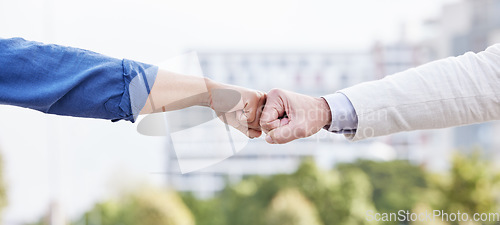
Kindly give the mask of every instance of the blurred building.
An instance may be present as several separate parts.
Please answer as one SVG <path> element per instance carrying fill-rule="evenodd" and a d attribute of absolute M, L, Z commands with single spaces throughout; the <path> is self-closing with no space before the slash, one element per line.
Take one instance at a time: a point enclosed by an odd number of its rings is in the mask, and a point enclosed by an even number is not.
<path fill-rule="evenodd" d="M 463 0 L 444 6 L 441 16 L 430 24 L 434 27 L 435 37 L 431 40 L 434 45 L 432 46 L 436 51 L 436 57 L 441 58 L 452 55 L 454 56 L 462 54 L 468 51 L 478 52 L 485 49 L 492 44 L 500 42 L 500 0 Z"/>
<path fill-rule="evenodd" d="M 404 30 L 407 29 L 403 26 L 401 36 L 397 42 L 385 44 L 377 41 L 372 48 L 372 58 L 374 66 L 374 71 L 375 79 L 380 79 L 388 75 L 394 74 L 420 65 L 430 61 L 429 55 L 425 46 L 407 41 Z"/>
<path fill-rule="evenodd" d="M 331 52 L 327 51 L 319 52 L 273 52 L 257 51 L 253 52 L 231 51 L 198 51 L 198 54 L 202 68 L 206 76 L 219 81 L 261 90 L 267 91 L 273 88 L 282 88 L 310 95 L 322 95 L 330 93 L 340 89 L 366 80 L 373 79 L 373 66 L 372 59 L 368 51 L 364 52 Z"/>
<path fill-rule="evenodd" d="M 460 55 L 469 51 L 478 52 L 485 50 L 487 47 L 496 43 L 500 43 L 500 0 L 463 0 L 444 6 L 440 17 L 428 23 L 433 31 L 433 36 L 428 40 L 423 40 L 434 54 L 434 58 L 441 58 Z M 453 131 L 453 146 L 459 150 L 464 152 L 468 152 L 475 148 L 481 148 L 486 157 L 498 158 L 500 146 L 496 140 L 500 129 L 498 122 L 493 122 L 454 128 Z"/>
<path fill-rule="evenodd" d="M 403 132 L 382 137 L 376 138 L 376 140 L 394 149 L 396 159 L 407 160 L 416 164 L 423 165 L 431 170 L 441 171 L 448 169 L 448 157 L 449 153 L 452 148 L 452 129 L 441 129 L 439 130 L 423 130 L 408 132 Z M 393 42 L 385 43 L 378 41 L 374 44 L 371 50 L 372 58 L 374 79 L 381 79 L 387 76 L 413 68 L 431 61 L 434 59 L 433 49 L 428 46 L 426 42 L 411 42 L 406 32 L 407 28 L 404 24 L 400 28 L 400 35 L 397 40 Z M 380 99 L 377 101 L 384 101 L 384 99 Z"/>
<path fill-rule="evenodd" d="M 200 63 L 205 76 L 218 81 L 265 91 L 275 88 L 281 88 L 313 96 L 319 96 L 333 93 L 337 90 L 365 81 L 376 79 L 378 75 L 375 70 L 374 51 L 354 52 L 338 52 L 334 51 L 314 52 L 273 52 L 257 51 L 253 52 L 243 51 L 208 51 L 197 51 Z M 307 157 L 314 158 L 319 166 L 330 168 L 339 162 L 349 162 L 361 158 L 376 160 L 391 160 L 397 158 L 408 159 L 407 147 L 418 142 L 405 143 L 404 154 L 398 154 L 392 146 L 379 142 L 380 139 L 369 140 L 354 144 L 350 143 L 341 135 L 336 135 L 323 131 L 310 138 L 297 140 L 285 145 L 269 145 L 262 139 L 253 140 L 241 152 L 222 162 L 197 172 L 180 175 L 175 153 L 170 150 L 168 176 L 169 184 L 179 191 L 192 191 L 201 196 L 210 196 L 224 188 L 225 181 L 237 181 L 245 176 L 254 175 L 268 175 L 280 173 L 293 173 L 301 161 Z M 398 69 L 408 68 L 415 65 L 394 63 L 390 60 L 402 59 L 405 57 L 393 56 L 382 62 L 384 66 L 400 65 Z M 400 49 L 389 47 L 376 53 L 394 55 L 391 51 Z M 196 161 L 204 153 L 194 153 L 189 159 Z M 412 50 L 403 52 L 403 54 L 414 54 Z"/>
<path fill-rule="evenodd" d="M 444 6 L 440 17 L 431 19 L 426 22 L 428 38 L 416 43 L 406 42 L 404 26 L 399 41 L 387 44 L 376 43 L 373 48 L 373 59 L 375 66 L 375 75 L 377 79 L 435 60 L 448 57 L 461 55 L 469 51 L 478 52 L 483 51 L 489 46 L 500 42 L 500 0 L 462 0 Z M 449 157 L 454 149 L 467 154 L 479 148 L 487 158 L 500 158 L 498 151 L 500 147 L 497 137 L 500 126 L 498 122 L 485 123 L 446 129 L 410 132 L 396 134 L 386 137 L 385 142 L 395 148 L 398 154 L 398 158 L 406 158 L 402 155 L 406 154 L 409 160 L 426 165 L 431 169 L 442 169 L 447 167 Z"/>
<path fill-rule="evenodd" d="M 199 59 L 205 76 L 218 81 L 265 91 L 275 88 L 281 88 L 313 96 L 321 96 L 355 84 L 380 78 L 438 59 L 462 54 L 468 51 L 480 52 L 491 44 L 500 42 L 500 0 L 465 0 L 444 6 L 441 17 L 427 21 L 428 34 L 429 38 L 417 43 L 408 42 L 403 28 L 399 41 L 391 43 L 376 42 L 370 50 L 356 52 L 321 51 L 317 52 L 285 51 L 287 52 L 198 50 Z M 362 158 L 378 160 L 404 159 L 427 167 L 432 170 L 446 170 L 449 166 L 449 159 L 454 150 L 469 151 L 475 146 L 481 148 L 489 156 L 495 156 L 500 144 L 496 137 L 500 129 L 499 123 L 486 123 L 455 128 L 406 132 L 355 143 L 348 143 L 342 136 L 321 132 L 311 138 L 298 140 L 288 144 L 279 146 L 266 144 L 262 139 L 253 140 L 246 148 L 234 156 L 216 165 L 197 172 L 181 175 L 176 167 L 175 155 L 172 150 L 169 159 L 169 182 L 172 187 L 181 191 L 192 191 L 201 196 L 210 196 L 224 187 L 225 181 L 239 181 L 243 176 L 256 175 L 265 175 L 293 172 L 304 157 L 313 157 L 320 166 L 329 168 L 339 162 L 347 162 Z"/>
<path fill-rule="evenodd" d="M 273 52 L 257 51 L 253 52 L 243 51 L 198 51 L 198 56 L 205 76 L 218 81 L 242 86 L 264 91 L 268 91 L 273 88 L 281 88 L 294 91 L 313 96 L 321 96 L 360 82 L 374 78 L 372 57 L 370 52 Z M 304 157 L 311 157 L 317 159 L 318 163 L 326 167 L 332 167 L 337 159 L 354 160 L 357 154 L 350 154 L 345 152 L 353 152 L 354 147 L 347 144 L 345 139 L 338 135 L 329 134 L 325 131 L 312 138 L 295 141 L 289 144 L 278 146 L 268 144 L 262 139 L 252 140 L 242 151 L 218 164 L 196 172 L 181 175 L 178 171 L 176 156 L 174 152 L 170 150 L 168 179 L 171 186 L 178 190 L 185 191 L 192 191 L 201 196 L 210 196 L 224 187 L 226 180 L 237 181 L 247 175 L 269 175 L 279 173 L 293 173 Z M 366 154 L 370 146 L 370 142 L 357 145 L 358 154 Z M 192 160 L 196 160 L 201 154 L 192 154 Z"/>

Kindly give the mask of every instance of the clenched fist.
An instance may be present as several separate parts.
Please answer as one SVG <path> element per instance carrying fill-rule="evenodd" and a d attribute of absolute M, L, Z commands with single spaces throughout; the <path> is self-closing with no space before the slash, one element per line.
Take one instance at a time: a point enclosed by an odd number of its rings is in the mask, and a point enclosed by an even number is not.
<path fill-rule="evenodd" d="M 266 139 L 267 143 L 278 144 L 286 143 L 296 139 L 310 136 L 316 133 L 322 128 L 331 123 L 331 114 L 330 109 L 326 101 L 322 98 L 317 98 L 288 91 L 279 89 L 272 89 L 267 95 L 266 103 L 260 119 L 260 125 L 263 131 L 267 134 Z"/>

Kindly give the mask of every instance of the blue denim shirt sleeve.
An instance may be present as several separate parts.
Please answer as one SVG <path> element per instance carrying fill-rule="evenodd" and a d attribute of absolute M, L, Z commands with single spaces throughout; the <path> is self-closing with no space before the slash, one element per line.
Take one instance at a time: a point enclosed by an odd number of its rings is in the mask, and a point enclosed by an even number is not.
<path fill-rule="evenodd" d="M 11 105 L 34 109 L 46 113 L 79 117 L 108 119 L 113 121 L 124 120 L 134 122 L 146 101 L 157 74 L 158 67 L 129 60 L 112 58 L 90 51 L 74 48 L 29 41 L 19 38 L 11 39 L 0 39 L 0 104 Z"/>
<path fill-rule="evenodd" d="M 348 98 L 342 93 L 339 92 L 329 95 L 323 97 L 327 102 L 330 108 L 332 119 L 331 124 L 324 128 L 331 132 L 345 134 L 355 134 L 357 129 L 358 122 L 358 118 L 355 110 L 352 104 Z"/>

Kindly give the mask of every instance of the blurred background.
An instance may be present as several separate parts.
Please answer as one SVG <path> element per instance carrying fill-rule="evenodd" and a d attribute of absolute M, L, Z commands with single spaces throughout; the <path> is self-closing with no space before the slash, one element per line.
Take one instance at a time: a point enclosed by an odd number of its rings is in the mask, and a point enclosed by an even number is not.
<path fill-rule="evenodd" d="M 174 153 L 166 137 L 146 137 L 136 132 L 136 124 L 45 115 L 35 111 L 9 106 L 0 106 L 0 140 L 1 166 L 0 201 L 3 224 L 96 224 L 196 224 L 200 225 L 287 224 L 374 224 L 365 219 L 366 211 L 382 212 L 438 210 L 487 213 L 499 211 L 500 123 L 494 122 L 448 129 L 408 132 L 352 143 L 345 140 L 343 136 L 322 131 L 315 136 L 280 146 L 267 145 L 263 138 L 253 140 L 238 154 L 214 166 L 181 176 Z M 364 81 L 374 80 L 436 59 L 484 50 L 487 46 L 500 42 L 500 0 L 369 0 L 333 1 L 313 0 L 234 1 L 224 0 L 201 1 L 117 0 L 102 1 L 24 0 L 0 0 L 0 38 L 21 37 L 26 39 L 87 49 L 118 58 L 127 58 L 150 63 L 160 63 L 174 56 L 191 51 L 197 51 L 204 74 L 215 80 L 265 91 L 277 87 L 315 96 L 321 96 Z M 495 224 L 490 221 L 475 224 Z"/>

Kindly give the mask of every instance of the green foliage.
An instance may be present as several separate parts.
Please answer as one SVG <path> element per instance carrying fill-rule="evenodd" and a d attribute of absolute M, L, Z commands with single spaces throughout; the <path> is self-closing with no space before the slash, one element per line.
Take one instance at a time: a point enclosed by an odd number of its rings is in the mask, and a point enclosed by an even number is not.
<path fill-rule="evenodd" d="M 209 199 L 205 200 L 201 200 L 189 193 L 182 193 L 181 196 L 186 205 L 191 211 L 195 217 L 195 224 L 200 225 L 200 224 L 207 225 L 222 225 L 227 224 L 225 214 L 222 205 L 221 199 L 217 198 Z"/>
<path fill-rule="evenodd" d="M 297 187 L 317 206 L 321 219 L 324 224 L 371 224 L 364 219 L 364 213 L 368 210 L 375 210 L 371 200 L 371 196 L 372 188 L 365 174 L 360 171 L 352 171 L 348 173 L 340 173 L 334 170 L 328 171 L 319 170 L 312 160 L 306 160 L 299 168 L 297 172 L 290 177 Z"/>
<path fill-rule="evenodd" d="M 496 200 L 499 197 L 496 192 L 498 188 L 498 174 L 494 174 L 489 164 L 480 159 L 477 153 L 469 157 L 458 155 L 454 157 L 452 170 L 451 171 L 451 185 L 448 185 L 448 189 L 444 192 L 449 200 L 446 204 L 447 207 L 460 209 L 472 212 L 490 212 L 495 208 Z"/>
<path fill-rule="evenodd" d="M 266 224 L 269 225 L 322 225 L 319 219 L 318 213 L 315 206 L 307 199 L 301 194 L 301 192 L 295 189 L 285 189 L 280 191 L 279 191 L 270 203 L 268 211 L 266 215 Z"/>
<path fill-rule="evenodd" d="M 4 165 L 3 158 L 0 154 L 0 213 L 7 205 L 7 197 L 6 184 L 4 180 L 3 171 Z M 0 215 L 1 216 L 1 212 Z M 0 218 L 1 221 L 1 217 Z"/>
<path fill-rule="evenodd" d="M 333 224 L 348 225 L 395 224 L 409 224 L 409 222 L 371 222 L 366 220 L 366 212 L 395 213 L 400 210 L 409 210 L 415 213 L 427 212 L 436 209 L 451 213 L 461 212 L 476 213 L 498 212 L 500 204 L 500 175 L 476 153 L 471 156 L 456 155 L 453 159 L 451 170 L 446 174 L 430 173 L 405 161 L 377 162 L 362 160 L 349 164 L 342 164 L 333 170 L 320 170 L 312 160 L 305 160 L 294 173 L 269 176 L 249 176 L 236 183 L 228 184 L 225 189 L 211 199 L 199 199 L 189 193 L 183 193 L 179 196 L 174 192 L 148 189 L 123 195 L 120 199 L 106 201 L 98 204 L 81 218 L 77 224 L 127 225 L 131 224 L 160 225 L 164 224 L 189 225 L 273 225 L 277 224 L 292 225 L 328 225 Z M 436 221 L 412 222 L 410 224 L 449 225 L 461 224 L 457 222 Z M 479 224 L 493 224 L 496 222 L 492 221 Z"/>
<path fill-rule="evenodd" d="M 112 200 L 96 204 L 94 208 L 85 214 L 76 224 L 88 224 L 111 225 L 134 225 L 138 224 L 145 225 L 194 225 L 194 219 L 190 211 L 184 204 L 178 195 L 173 192 L 169 191 L 150 189 L 146 189 L 123 195 L 119 200 Z"/>
<path fill-rule="evenodd" d="M 284 174 L 262 177 L 257 176 L 249 177 L 236 184 L 228 185 L 215 199 L 205 200 L 200 200 L 196 203 L 189 197 L 183 197 L 189 206 L 209 204 L 224 213 L 223 219 L 218 219 L 218 225 L 228 224 L 251 225 L 268 224 L 269 220 L 266 220 L 267 210 L 271 203 L 282 190 L 296 190 L 302 194 L 305 200 L 310 201 L 315 207 L 319 213 L 320 223 L 325 224 L 371 224 L 364 219 L 364 210 L 375 210 L 371 200 L 372 189 L 367 177 L 362 171 L 351 171 L 344 175 L 334 171 L 325 171 L 318 169 L 312 160 L 305 160 L 296 172 L 290 175 Z M 195 206 L 195 217 L 206 218 L 213 209 L 209 209 L 204 212 L 199 212 L 200 206 Z M 210 225 L 215 224 L 212 219 L 202 220 L 197 220 L 197 225 Z M 221 214 L 215 214 L 219 218 Z"/>
<path fill-rule="evenodd" d="M 433 193 L 433 197 L 434 201 L 430 201 L 435 208 L 450 212 L 466 212 L 470 217 L 475 213 L 498 213 L 500 195 L 499 191 L 500 185 L 499 173 L 492 169 L 491 165 L 486 161 L 481 159 L 479 152 L 475 152 L 471 156 L 455 155 L 452 162 L 452 167 L 449 174 L 439 176 L 435 175 L 430 177 Z M 486 221 L 481 224 L 496 224 L 492 221 Z"/>
<path fill-rule="evenodd" d="M 395 212 L 399 210 L 411 210 L 419 200 L 428 186 L 426 179 L 426 173 L 424 170 L 405 161 L 400 161 L 378 162 L 364 160 L 360 160 L 352 164 L 342 164 L 337 167 L 341 173 L 345 173 L 351 170 L 362 170 L 368 177 L 370 182 L 373 187 L 373 202 L 377 210 L 381 212 Z"/>

